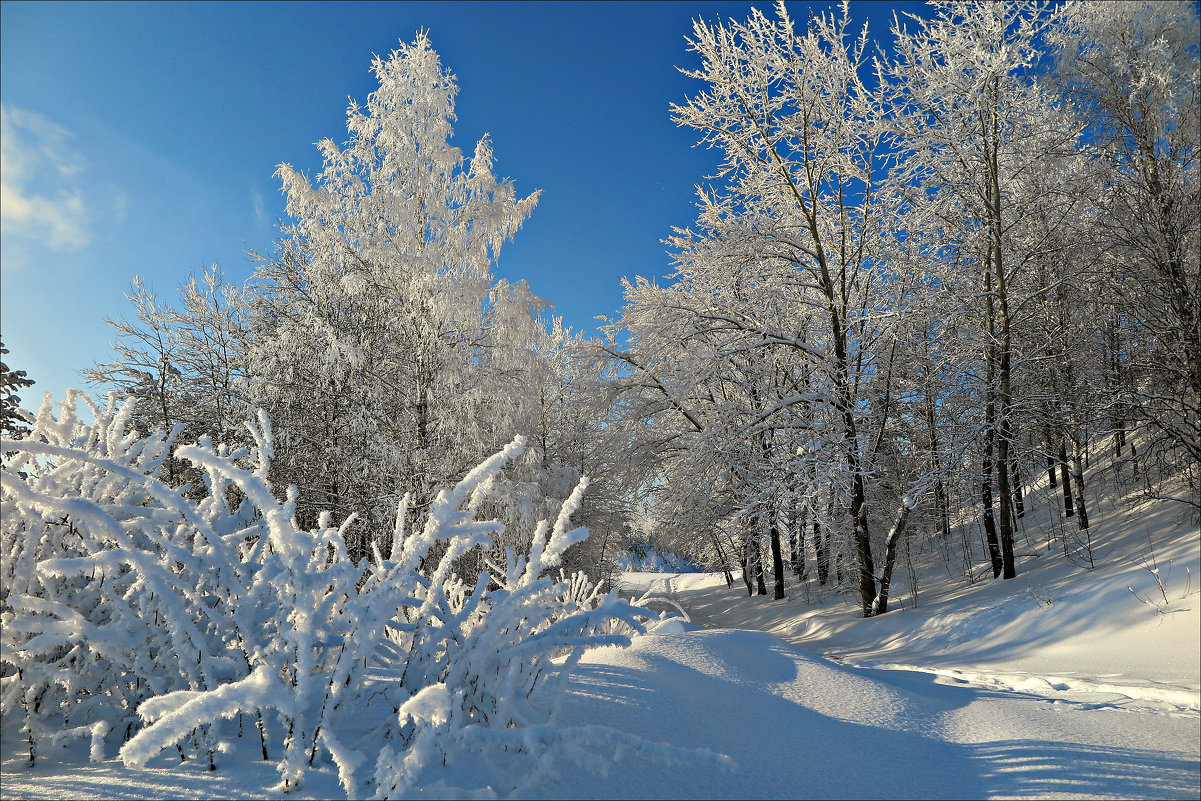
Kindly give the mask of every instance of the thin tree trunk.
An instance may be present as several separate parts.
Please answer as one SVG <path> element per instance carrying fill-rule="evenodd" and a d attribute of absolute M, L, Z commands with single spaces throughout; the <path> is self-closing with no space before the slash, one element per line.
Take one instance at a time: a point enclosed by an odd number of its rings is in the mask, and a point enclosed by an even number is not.
<path fill-rule="evenodd" d="M 733 579 L 728 558 L 727 558 L 716 534 L 711 534 L 712 540 L 718 557 L 721 562 L 724 576 L 728 587 L 732 587 Z"/>
<path fill-rule="evenodd" d="M 998 503 L 1000 511 L 1000 541 L 1002 556 L 1002 576 L 1007 580 L 1016 577 L 1014 553 L 1013 495 L 1009 473 L 1011 458 L 1012 432 L 1011 422 L 1012 388 L 1011 366 L 1012 362 L 1011 331 L 1001 235 L 1001 199 L 996 146 L 991 153 L 990 168 L 994 214 L 992 247 L 995 267 L 994 271 L 1000 339 L 998 366 L 997 420 L 998 425 L 997 474 Z M 993 117 L 995 138 L 997 121 L 996 108 L 994 104 Z"/>
<path fill-rule="evenodd" d="M 897 550 L 897 545 L 900 539 L 905 533 L 911 509 L 907 501 L 903 499 L 897 516 L 886 540 L 884 570 L 880 580 L 878 593 L 873 602 L 873 615 L 883 614 L 887 611 L 891 581 Z"/>
<path fill-rule="evenodd" d="M 986 372 L 985 379 L 985 443 L 982 466 L 981 496 L 984 528 L 994 579 L 1004 572 L 1004 563 L 997 532 L 993 503 L 993 486 L 994 456 L 999 432 L 1004 439 L 1004 432 L 998 428 L 997 413 L 996 373 L 997 367 L 997 349 L 995 343 L 995 313 L 991 272 L 993 244 L 990 240 L 985 260 L 984 288 L 986 293 L 986 315 L 988 343 L 985 349 Z M 1000 471 L 1004 475 L 1006 460 L 999 459 Z"/>
<path fill-rule="evenodd" d="M 800 507 L 794 500 L 790 524 L 791 568 L 798 579 L 804 580 L 806 575 L 806 517 L 808 513 L 808 507 Z"/>
<path fill-rule="evenodd" d="M 747 590 L 748 596 L 753 596 L 754 592 L 753 581 L 751 571 L 750 544 L 750 538 L 745 538 L 739 552 L 740 565 L 742 569 L 742 577 Z"/>
<path fill-rule="evenodd" d="M 765 581 L 765 572 L 763 563 L 762 552 L 756 525 L 756 530 L 752 539 L 752 548 L 757 595 L 766 595 L 767 591 Z"/>
<path fill-rule="evenodd" d="M 1065 517 L 1072 517 L 1075 515 L 1068 464 L 1064 440 L 1064 435 L 1061 433 L 1059 437 L 1058 448 L 1058 459 L 1060 467 L 1061 481 L 1063 488 L 1063 497 L 1064 501 Z"/>
<path fill-rule="evenodd" d="M 1084 491 L 1084 483 L 1082 457 L 1082 450 L 1079 436 L 1073 433 L 1071 438 L 1074 474 L 1075 503 L 1077 520 L 1080 530 L 1089 529 L 1089 524 L 1085 502 Z"/>
<path fill-rule="evenodd" d="M 941 460 L 939 456 L 939 441 L 935 416 L 935 407 L 928 367 L 923 366 L 925 397 L 925 414 L 930 444 L 931 463 L 937 477 L 934 487 L 936 511 L 940 520 L 942 536 L 944 543 L 949 543 L 951 536 L 949 518 L 949 507 L 944 480 L 941 478 L 942 470 Z M 923 333 L 924 343 L 928 342 Z"/>
<path fill-rule="evenodd" d="M 772 556 L 774 579 L 774 587 L 773 598 L 777 600 L 785 598 L 784 583 L 784 569 L 779 528 L 776 515 L 772 509 L 772 513 L 769 523 L 769 534 Z"/>
<path fill-rule="evenodd" d="M 825 586 L 829 580 L 830 568 L 830 562 L 829 543 L 815 512 L 813 512 L 813 520 L 812 535 L 815 548 L 819 586 Z"/>
<path fill-rule="evenodd" d="M 1122 385 L 1120 330 L 1120 319 L 1114 314 L 1107 327 L 1107 347 L 1109 358 L 1110 391 L 1115 399 L 1111 408 L 1114 448 L 1116 460 L 1121 458 L 1126 440 L 1125 423 L 1121 409 Z"/>
<path fill-rule="evenodd" d="M 1003 570 L 1002 556 L 997 535 L 992 497 L 993 443 L 995 433 L 988 422 L 986 422 L 985 445 L 982 467 L 981 494 L 982 516 L 988 550 L 994 578 L 1000 577 Z M 992 417 L 986 410 L 986 418 Z M 991 407 L 991 402 L 986 405 L 986 409 Z"/>
<path fill-rule="evenodd" d="M 1054 489 L 1058 488 L 1058 482 L 1056 476 L 1056 466 L 1051 431 L 1049 424 L 1044 424 L 1044 433 L 1046 464 L 1050 488 Z"/>
<path fill-rule="evenodd" d="M 1015 458 L 1010 461 L 1011 468 L 1014 503 L 1016 518 L 1024 518 L 1024 501 L 1021 475 L 1017 459 Z"/>
<path fill-rule="evenodd" d="M 936 480 L 934 488 L 937 511 L 939 517 L 942 537 L 945 542 L 949 543 L 951 538 L 951 530 L 949 516 L 949 504 L 945 484 L 941 478 Z"/>

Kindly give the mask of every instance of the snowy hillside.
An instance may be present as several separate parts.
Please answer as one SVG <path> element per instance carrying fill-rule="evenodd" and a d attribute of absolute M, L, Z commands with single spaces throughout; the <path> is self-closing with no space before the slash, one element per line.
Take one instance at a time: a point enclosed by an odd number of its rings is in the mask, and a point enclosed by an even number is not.
<path fill-rule="evenodd" d="M 787 700 L 825 716 L 818 725 L 787 704 L 763 708 L 743 699 L 724 707 L 715 700 L 700 703 L 691 725 L 664 705 L 673 743 L 681 727 L 712 731 L 743 767 L 736 778 L 693 786 L 688 795 L 804 797 L 1197 797 L 1201 792 L 1201 601 L 1197 520 L 1177 502 L 1149 502 L 1109 481 L 1103 466 L 1089 477 L 1109 492 L 1094 500 L 1096 515 L 1092 531 L 1096 567 L 1088 571 L 1066 557 L 1059 539 L 1035 549 L 1034 532 L 1059 531 L 1054 493 L 1042 483 L 1028 496 L 1027 545 L 1018 577 L 1010 581 L 979 579 L 972 585 L 927 558 L 898 584 L 899 607 L 881 617 L 863 619 L 854 598 L 820 597 L 813 585 L 791 586 L 789 599 L 747 596 L 740 581 L 729 589 L 720 574 L 625 574 L 625 590 L 672 597 L 705 629 L 753 629 L 771 633 L 788 642 L 757 640 L 737 631 L 694 633 L 639 640 L 629 656 L 593 656 L 597 664 L 693 669 L 761 694 L 761 702 Z M 854 746 L 840 746 L 839 732 L 847 722 L 865 727 Z M 641 795 L 670 795 L 649 785 Z"/>
<path fill-rule="evenodd" d="M 1097 693 L 1093 700 L 1195 714 L 1199 706 L 1201 633 L 1201 541 L 1193 515 L 1178 503 L 1142 501 L 1136 494 L 1120 495 L 1113 491 L 1094 499 L 1096 515 L 1091 531 L 1097 567 L 1088 571 L 1064 556 L 1061 542 L 1035 543 L 1034 533 L 1056 530 L 1054 496 L 1043 483 L 1028 495 L 1027 538 L 1019 576 L 1007 582 L 979 578 L 973 585 L 926 558 L 911 576 L 899 569 L 898 607 L 878 619 L 863 619 L 854 603 L 834 596 L 819 597 L 814 584 L 790 587 L 790 598 L 775 602 L 747 596 L 739 581 L 728 591 L 720 575 L 626 575 L 626 587 L 670 592 L 679 597 L 695 621 L 704 625 L 759 629 L 848 664 L 926 671 L 986 686 L 1074 699 L 1079 693 Z M 1105 478 L 1099 469 L 1090 476 L 1099 484 Z"/>
<path fill-rule="evenodd" d="M 884 616 L 864 620 L 853 602 L 790 585 L 790 598 L 747 597 L 740 581 L 728 589 L 720 574 L 626 573 L 622 594 L 671 597 L 686 610 L 692 622 L 683 621 L 668 603 L 649 601 L 666 619 L 627 648 L 605 647 L 588 651 L 570 680 L 556 726 L 592 728 L 589 753 L 561 754 L 530 784 L 496 766 L 478 785 L 531 798 L 787 798 L 1196 797 L 1201 789 L 1201 644 L 1201 596 L 1197 590 L 1199 542 L 1192 523 L 1175 504 L 1108 497 L 1097 503 L 1097 568 L 1086 571 L 1058 552 L 1026 553 L 1018 579 L 967 583 L 935 562 L 917 570 L 917 600 L 907 577 L 898 588 L 899 606 Z M 23 766 L 12 727 L 5 727 L 3 783 L 4 797 L 269 798 L 279 775 L 248 748 L 227 755 L 216 773 L 167 753 L 136 772 L 114 759 L 88 765 L 86 745 L 72 742 L 30 771 Z M 345 797 L 331 766 L 312 772 L 298 797 Z M 1031 494 L 1030 530 L 1049 524 L 1050 495 Z M 1168 601 L 1160 596 L 1146 544 L 1150 534 Z M 642 748 L 611 737 L 616 732 L 636 736 Z M 447 784 L 462 778 L 448 769 Z"/>

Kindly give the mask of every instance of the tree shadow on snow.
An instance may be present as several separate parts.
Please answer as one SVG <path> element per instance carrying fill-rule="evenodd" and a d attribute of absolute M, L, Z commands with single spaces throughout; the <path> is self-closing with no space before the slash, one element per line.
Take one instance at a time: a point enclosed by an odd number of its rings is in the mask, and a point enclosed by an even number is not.
<path fill-rule="evenodd" d="M 701 758 L 663 765 L 633 751 L 598 754 L 608 775 L 570 775 L 540 786 L 535 793 L 546 798 L 934 798 L 1036 797 L 1065 794 L 1093 797 L 1197 797 L 1199 764 L 1179 755 L 1157 751 L 1029 739 L 966 744 L 944 740 L 943 725 L 954 719 L 956 710 L 990 696 L 1012 698 L 993 691 L 939 684 L 932 675 L 904 671 L 867 673 L 819 659 L 760 633 L 712 631 L 652 638 L 660 643 L 630 650 L 618 664 L 581 663 L 571 680 L 560 723 L 605 725 L 654 742 L 721 752 L 735 760 L 734 770 L 723 769 Z"/>
<path fill-rule="evenodd" d="M 1195 798 L 1201 790 L 1201 767 L 1196 761 L 1159 751 L 1032 740 L 1008 740 L 964 746 L 972 751 L 982 778 L 991 795 L 1037 797 L 1068 793 L 1097 797 L 1158 798 Z"/>

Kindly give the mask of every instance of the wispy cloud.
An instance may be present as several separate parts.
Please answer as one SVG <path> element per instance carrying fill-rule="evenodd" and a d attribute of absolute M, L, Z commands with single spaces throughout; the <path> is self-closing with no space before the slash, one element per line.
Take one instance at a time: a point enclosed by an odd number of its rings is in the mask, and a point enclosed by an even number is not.
<path fill-rule="evenodd" d="M 90 217 L 83 191 L 76 179 L 83 166 L 71 143 L 72 137 L 67 130 L 35 112 L 5 105 L 0 107 L 0 223 L 5 237 L 14 236 L 38 242 L 55 251 L 79 250 L 91 242 Z"/>
<path fill-rule="evenodd" d="M 258 187 L 251 187 L 251 194 L 252 206 L 256 221 L 260 228 L 266 226 L 268 222 L 263 194 Z"/>

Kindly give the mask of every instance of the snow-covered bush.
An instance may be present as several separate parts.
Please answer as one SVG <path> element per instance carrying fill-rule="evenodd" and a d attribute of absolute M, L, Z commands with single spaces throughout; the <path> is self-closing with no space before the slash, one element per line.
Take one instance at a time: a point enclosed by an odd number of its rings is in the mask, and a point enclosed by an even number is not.
<path fill-rule="evenodd" d="M 93 736 L 93 757 L 102 758 L 106 734 L 123 729 L 122 760 L 141 767 L 167 747 L 210 761 L 253 720 L 264 759 L 277 759 L 284 792 L 302 784 L 307 768 L 332 761 L 349 796 L 395 797 L 438 783 L 443 766 L 463 761 L 495 770 L 456 775 L 454 792 L 495 792 L 497 774 L 517 788 L 549 767 L 551 755 L 576 753 L 584 743 L 618 736 L 597 730 L 562 732 L 551 725 L 564 679 L 587 646 L 629 642 L 611 623 L 639 632 L 646 612 L 596 591 L 583 576 L 550 578 L 565 550 L 588 535 L 569 524 L 588 482 L 581 481 L 552 522 L 537 523 L 525 556 L 509 548 L 469 585 L 456 575 L 455 565 L 489 551 L 503 524 L 477 519 L 477 508 L 496 486 L 497 473 L 526 447 L 520 437 L 437 496 L 421 528 L 408 527 L 408 498 L 400 504 L 389 555 L 352 563 L 342 536 L 350 520 L 334 528 L 327 513 L 311 532 L 295 525 L 296 490 L 275 497 L 267 480 L 272 454 L 272 434 L 265 416 L 248 426 L 255 448 L 234 452 L 204 440 L 174 451 L 202 475 L 206 487 L 168 487 L 157 475 L 171 444 L 170 435 L 139 436 L 128 429 L 132 405 L 99 407 L 73 391 L 56 418 L 47 400 L 28 439 L 1 443 L 16 456 L 3 468 L 3 713 L 23 715 L 32 760 L 39 743 L 74 734 Z M 87 403 L 96 422 L 84 422 L 76 407 Z"/>
<path fill-rule="evenodd" d="M 223 495 L 196 506 L 157 479 L 175 432 L 141 438 L 127 430 L 133 405 L 118 407 L 113 397 L 103 410 L 77 391 L 70 391 L 58 419 L 46 400 L 27 439 L 5 442 L 4 450 L 13 454 L 3 469 L 2 657 L 5 667 L 1 710 L 6 716 L 21 708 L 32 762 L 39 741 L 60 739 L 66 734 L 91 734 L 93 759 L 101 758 L 107 733 L 120 728 L 126 737 L 140 723 L 136 710 L 145 699 L 176 690 L 204 691 L 245 669 L 222 640 L 240 631 L 228 600 L 237 593 L 237 564 L 224 537 L 237 537 L 250 518 L 222 507 Z M 85 402 L 95 422 L 87 423 L 78 414 L 78 403 Z M 211 753 L 206 733 L 201 731 L 199 744 Z"/>

